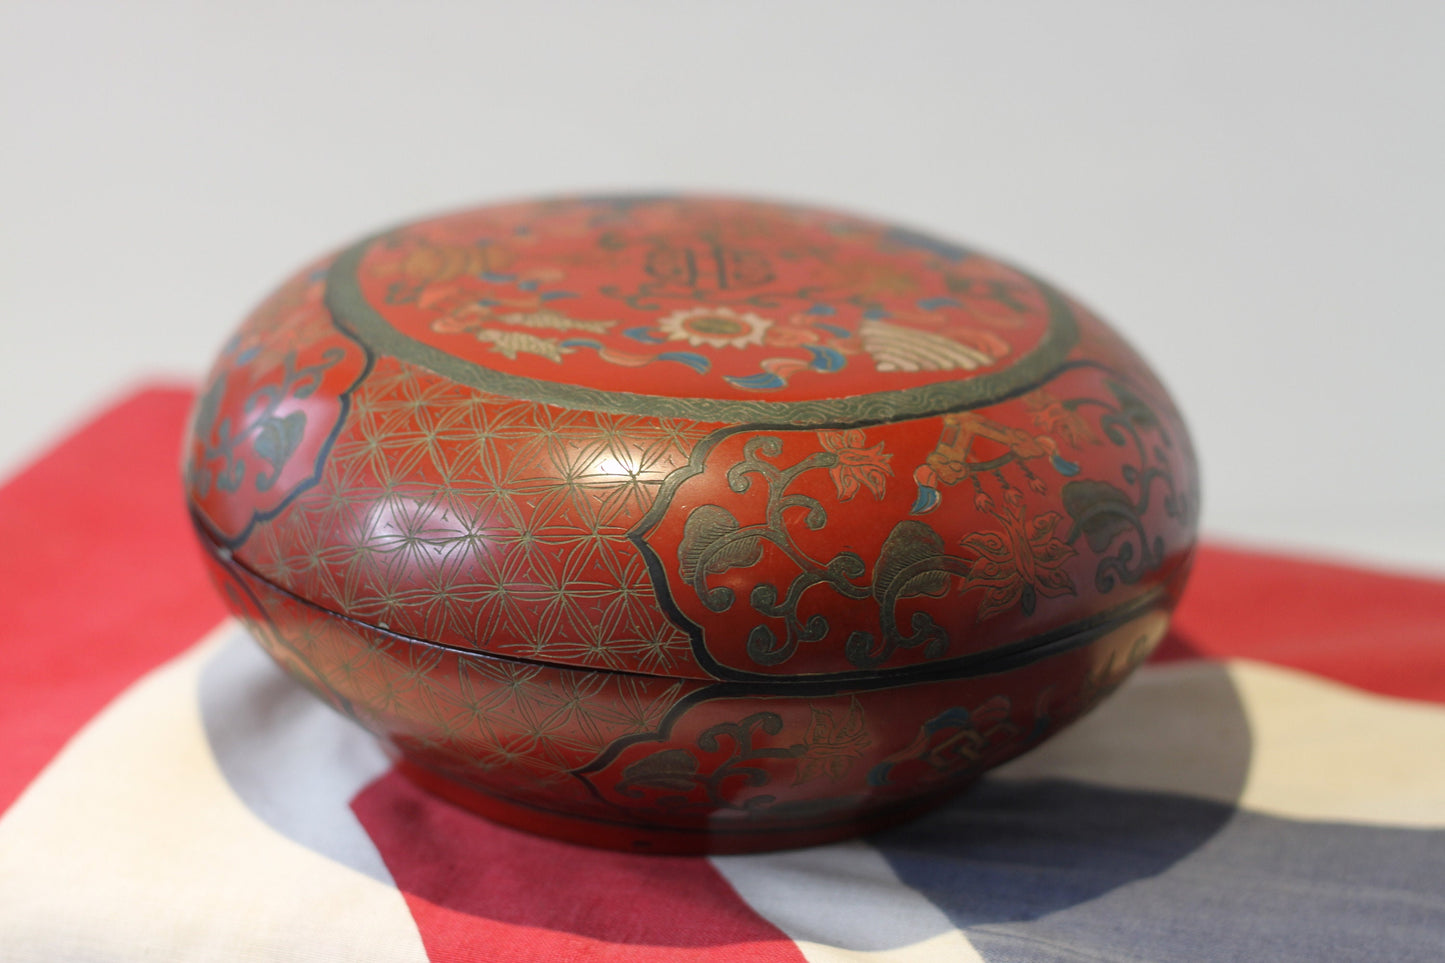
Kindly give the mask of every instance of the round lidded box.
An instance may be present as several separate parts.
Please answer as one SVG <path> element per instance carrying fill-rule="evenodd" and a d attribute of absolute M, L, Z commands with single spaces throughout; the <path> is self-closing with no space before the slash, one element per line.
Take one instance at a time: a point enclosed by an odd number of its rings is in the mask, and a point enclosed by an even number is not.
<path fill-rule="evenodd" d="M 1164 389 L 1134 352 L 1083 306 L 1026 273 L 930 236 L 830 212 L 749 201 L 686 196 L 558 199 L 482 208 L 401 227 L 365 240 L 291 278 L 244 323 L 211 372 L 188 437 L 186 485 L 198 532 L 227 601 L 270 655 L 329 703 L 381 737 L 414 779 L 495 819 L 579 841 L 655 852 L 741 851 L 820 842 L 883 825 L 934 803 L 1088 711 L 1154 649 L 1183 587 L 1194 540 L 1198 479 L 1187 433 Z"/>

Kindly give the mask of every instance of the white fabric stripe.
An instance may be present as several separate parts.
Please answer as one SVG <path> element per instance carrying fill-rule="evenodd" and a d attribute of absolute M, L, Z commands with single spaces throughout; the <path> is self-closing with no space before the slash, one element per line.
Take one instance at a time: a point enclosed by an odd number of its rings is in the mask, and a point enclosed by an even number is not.
<path fill-rule="evenodd" d="M 192 963 L 294 959 L 340 959 L 386 963 L 426 962 L 426 956 L 407 905 L 396 889 L 289 840 L 267 827 L 234 796 L 210 755 L 196 702 L 199 669 L 235 629 L 228 621 L 185 654 L 134 685 L 76 735 L 0 821 L 0 958 L 8 963 L 99 960 Z"/>
<path fill-rule="evenodd" d="M 851 963 L 885 959 L 890 963 L 983 962 L 966 937 L 931 901 L 900 881 L 888 862 L 869 845 L 857 841 L 807 849 L 759 855 L 712 857 L 712 862 L 744 900 L 793 940 L 810 963 Z"/>
<path fill-rule="evenodd" d="M 1406 828 L 1445 828 L 1445 768 L 1437 764 L 1445 739 L 1445 706 L 1372 694 L 1304 672 L 1247 660 L 1223 662 L 1194 661 L 1146 667 L 1092 715 L 1030 754 L 999 769 L 992 778 L 1029 779 L 1060 778 L 1124 789 L 1180 793 L 1216 800 L 1261 813 L 1294 819 L 1354 822 Z M 1239 706 L 1231 715 L 1228 702 Z"/>
<path fill-rule="evenodd" d="M 223 646 L 205 664 L 199 676 L 199 703 L 211 753 L 231 790 L 252 813 L 281 834 L 315 852 L 391 885 L 393 880 L 375 844 L 350 808 L 350 800 L 392 767 L 377 739 L 327 706 L 279 668 L 238 624 Z"/>
<path fill-rule="evenodd" d="M 1254 739 L 1252 763 L 1241 806 L 1249 810 L 1301 819 L 1338 820 L 1417 828 L 1445 828 L 1445 767 L 1440 766 L 1440 755 L 1445 746 L 1445 705 L 1375 695 L 1305 673 L 1253 662 L 1232 662 L 1229 669 L 1243 697 Z"/>

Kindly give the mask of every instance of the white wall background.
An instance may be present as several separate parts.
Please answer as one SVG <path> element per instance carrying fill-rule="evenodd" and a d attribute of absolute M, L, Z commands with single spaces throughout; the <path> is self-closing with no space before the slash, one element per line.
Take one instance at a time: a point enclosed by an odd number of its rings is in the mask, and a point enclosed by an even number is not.
<path fill-rule="evenodd" d="M 1111 318 L 1163 372 L 1190 418 L 1205 465 L 1205 527 L 1213 535 L 1445 570 L 1445 53 L 1445 4 L 1288 2 L 1122 3 L 727 2 L 87 3 L 0 2 L 0 475 L 15 471 L 66 426 L 148 375 L 197 378 L 231 327 L 270 286 L 303 260 L 383 224 L 469 203 L 563 189 L 698 188 L 754 193 L 857 209 L 972 242 L 1046 274 Z"/>

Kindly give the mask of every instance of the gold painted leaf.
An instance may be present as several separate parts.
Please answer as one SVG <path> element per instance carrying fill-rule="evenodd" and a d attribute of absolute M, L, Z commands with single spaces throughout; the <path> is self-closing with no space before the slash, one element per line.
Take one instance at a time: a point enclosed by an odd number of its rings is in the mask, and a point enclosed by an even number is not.
<path fill-rule="evenodd" d="M 940 596 L 948 589 L 950 573 L 939 568 L 927 566 L 929 562 L 939 559 L 945 555 L 943 539 L 927 524 L 910 519 L 896 525 L 883 544 L 874 573 L 874 593 L 877 598 L 897 597 L 901 598 L 921 595 Z"/>
<path fill-rule="evenodd" d="M 684 534 L 678 549 L 680 575 L 686 580 L 693 581 L 701 574 L 719 574 L 731 568 L 745 568 L 754 565 L 761 559 L 763 547 L 761 538 L 757 536 L 746 536 L 724 541 L 740 529 L 740 523 L 727 509 L 713 505 L 703 505 L 693 511 L 684 526 Z"/>

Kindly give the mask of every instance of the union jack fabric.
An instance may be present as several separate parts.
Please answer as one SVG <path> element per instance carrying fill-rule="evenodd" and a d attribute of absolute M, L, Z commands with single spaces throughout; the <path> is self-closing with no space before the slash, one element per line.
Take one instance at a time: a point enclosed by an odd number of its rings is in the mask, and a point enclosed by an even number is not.
<path fill-rule="evenodd" d="M 910 824 L 851 843 L 772 854 L 718 858 L 650 857 L 584 849 L 499 827 L 428 796 L 397 775 L 372 739 L 289 682 L 226 616 L 201 567 L 177 489 L 176 451 L 190 392 L 156 388 L 126 398 L 0 488 L 0 961 L 718 961 L 1206 961 L 1445 960 L 1445 583 L 1208 545 L 1164 649 L 1098 711 L 1041 749 L 1000 769 L 943 809 Z"/>

